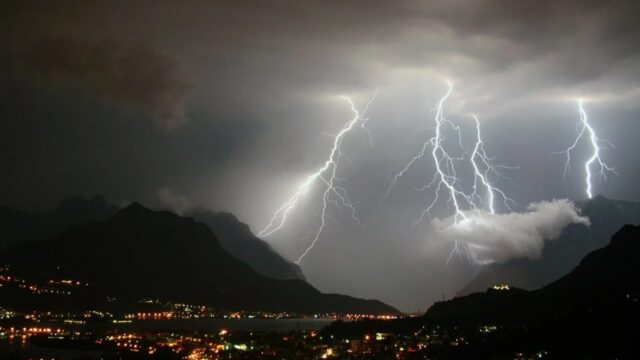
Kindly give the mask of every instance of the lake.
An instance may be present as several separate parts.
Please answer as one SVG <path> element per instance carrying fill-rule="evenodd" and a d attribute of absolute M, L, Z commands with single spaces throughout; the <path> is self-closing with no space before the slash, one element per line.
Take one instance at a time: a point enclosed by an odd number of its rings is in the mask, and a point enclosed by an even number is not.
<path fill-rule="evenodd" d="M 319 330 L 330 324 L 334 320 L 324 319 L 312 319 L 306 318 L 284 319 L 230 319 L 206 318 L 204 319 L 196 319 L 142 320 L 135 320 L 130 323 L 120 323 L 116 324 L 108 323 L 104 323 L 70 326 L 64 324 L 64 328 L 93 329 L 100 331 L 111 329 L 123 331 L 187 331 L 210 332 L 217 332 L 222 329 L 230 331 L 251 331 L 274 332 L 287 332 L 299 330 Z M 53 323 L 52 326 L 58 326 Z"/>

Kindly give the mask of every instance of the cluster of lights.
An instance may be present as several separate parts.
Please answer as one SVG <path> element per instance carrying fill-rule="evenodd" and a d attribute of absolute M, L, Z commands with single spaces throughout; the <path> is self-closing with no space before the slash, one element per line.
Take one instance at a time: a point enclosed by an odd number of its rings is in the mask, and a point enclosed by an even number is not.
<path fill-rule="evenodd" d="M 7 274 L 0 274 L 0 286 L 4 286 L 4 284 L 15 284 L 21 289 L 26 290 L 34 294 L 43 295 L 43 294 L 62 295 L 72 295 L 71 291 L 66 288 L 70 287 L 89 286 L 89 284 L 74 280 L 62 279 L 64 280 L 48 280 L 45 284 L 29 283 L 24 279 Z M 5 266 L 0 269 L 1 272 L 6 272 L 9 270 L 9 266 Z"/>
<path fill-rule="evenodd" d="M 492 289 L 502 291 L 506 291 L 510 290 L 510 286 L 506 284 L 497 284 L 492 287 Z"/>
<path fill-rule="evenodd" d="M 136 319 L 140 320 L 153 319 L 170 319 L 174 317 L 173 313 L 171 312 L 152 312 L 154 313 L 148 312 L 149 313 L 141 312 L 137 312 L 139 313 L 131 314 L 125 314 L 125 319 Z"/>
<path fill-rule="evenodd" d="M 42 327 L 10 327 L 8 328 L 0 327 L 0 338 L 6 338 L 10 340 L 19 339 L 23 341 L 27 341 L 29 337 L 37 335 L 46 335 L 50 338 L 60 338 L 65 335 L 68 335 L 68 332 L 60 328 Z"/>
<path fill-rule="evenodd" d="M 49 279 L 48 284 L 53 285 L 57 285 L 76 286 L 89 286 L 89 284 L 87 283 L 83 283 L 79 281 L 75 280 L 77 281 L 66 279 L 62 279 L 64 280 L 50 280 Z"/>
<path fill-rule="evenodd" d="M 141 332 L 108 333 L 103 335 L 96 335 L 92 331 L 80 332 L 44 327 L 0 328 L 0 339 L 10 337 L 10 341 L 21 341 L 25 345 L 31 335 L 45 336 L 50 339 L 71 340 L 81 340 L 85 345 L 88 339 L 103 348 L 116 349 L 121 356 L 127 357 L 126 353 L 155 354 L 160 350 L 171 351 L 178 357 L 184 359 L 257 358 L 320 358 L 324 359 L 362 357 L 391 358 L 403 359 L 416 357 L 417 353 L 433 346 L 457 347 L 470 345 L 474 338 L 457 330 L 459 329 L 425 324 L 411 334 L 398 334 L 387 332 L 366 333 L 355 337 L 343 337 L 312 330 L 303 330 L 276 336 L 271 333 L 255 332 L 236 334 L 226 329 L 206 333 L 198 332 L 187 334 L 145 331 Z M 481 337 L 500 330 L 496 325 L 481 325 L 476 329 Z M 528 358 L 524 354 L 516 354 L 518 358 Z M 547 355 L 543 349 L 535 354 Z"/>
<path fill-rule="evenodd" d="M 127 333 L 107 336 L 96 340 L 97 344 L 111 344 L 124 351 L 137 352 L 147 352 L 150 356 L 159 350 L 157 349 L 164 348 L 169 349 L 174 353 L 185 359 L 217 359 L 220 352 L 233 350 L 246 351 L 254 349 L 243 343 L 231 343 L 224 338 L 230 333 L 226 330 L 222 329 L 217 336 L 208 334 L 200 335 L 158 334 L 151 334 L 139 335 L 135 333 Z"/>

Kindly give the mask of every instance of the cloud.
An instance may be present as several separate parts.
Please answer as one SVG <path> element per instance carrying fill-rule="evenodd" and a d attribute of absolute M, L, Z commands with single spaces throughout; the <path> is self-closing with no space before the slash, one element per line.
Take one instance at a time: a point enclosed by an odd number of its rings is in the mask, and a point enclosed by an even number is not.
<path fill-rule="evenodd" d="M 437 234 L 446 240 L 455 242 L 469 249 L 472 259 L 476 262 L 480 263 L 503 262 L 510 259 L 526 257 L 533 259 L 540 257 L 545 241 L 556 239 L 565 227 L 575 223 L 590 226 L 589 218 L 581 216 L 574 203 L 567 199 L 556 200 L 531 203 L 523 213 L 513 212 L 505 214 L 493 214 L 483 211 L 466 211 L 467 219 L 454 224 L 452 217 L 441 219 L 434 219 L 432 223 Z"/>
<path fill-rule="evenodd" d="M 157 190 L 157 197 L 159 204 L 158 204 L 160 208 L 170 210 L 180 215 L 183 215 L 190 210 L 192 210 L 195 206 L 187 197 L 181 196 L 174 193 L 171 189 L 167 188 L 161 188 Z"/>
<path fill-rule="evenodd" d="M 144 46 L 125 43 L 109 38 L 98 40 L 90 40 L 67 37 L 43 37 L 33 42 L 24 52 L 24 64 L 42 81 L 48 84 L 78 82 L 89 90 L 92 94 L 100 99 L 141 108 L 151 114 L 158 125 L 166 129 L 172 129 L 187 121 L 184 109 L 185 98 L 191 87 L 190 83 L 175 61 L 160 53 Z"/>

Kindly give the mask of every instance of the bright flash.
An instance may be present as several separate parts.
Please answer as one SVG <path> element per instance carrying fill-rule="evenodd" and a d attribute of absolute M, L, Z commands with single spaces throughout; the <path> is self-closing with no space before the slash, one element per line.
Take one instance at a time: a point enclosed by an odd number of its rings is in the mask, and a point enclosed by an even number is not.
<path fill-rule="evenodd" d="M 495 177 L 508 179 L 499 172 L 497 168 L 504 168 L 513 169 L 509 167 L 492 165 L 492 160 L 485 151 L 480 129 L 480 123 L 477 117 L 473 115 L 476 131 L 476 142 L 472 153 L 469 159 L 474 171 L 473 191 L 469 194 L 462 190 L 462 182 L 456 171 L 457 165 L 465 157 L 453 157 L 447 150 L 444 142 L 443 127 L 447 126 L 457 133 L 459 145 L 464 149 L 460 127 L 456 125 L 446 118 L 444 108 L 446 102 L 453 92 L 453 85 L 447 80 L 448 89 L 446 93 L 437 103 L 435 109 L 435 133 L 424 141 L 420 150 L 391 180 L 383 199 L 387 197 L 400 178 L 405 175 L 415 162 L 424 158 L 429 150 L 435 167 L 435 171 L 431 181 L 420 190 L 425 190 L 435 187 L 433 199 L 422 212 L 415 223 L 420 223 L 441 199 L 441 194 L 445 195 L 447 203 L 451 204 L 454 210 L 452 226 L 463 226 L 469 222 L 469 210 L 476 210 L 480 207 L 475 201 L 479 200 L 485 203 L 490 213 L 495 214 L 495 199 L 497 195 L 503 199 L 506 208 L 510 210 L 509 203 L 514 203 L 504 192 L 492 184 L 490 179 L 491 175 Z M 473 251 L 467 245 L 454 242 L 454 246 L 450 255 L 449 260 L 455 254 L 461 255 L 473 261 Z M 485 201 L 481 195 L 480 186 L 482 186 L 486 195 Z"/>
<path fill-rule="evenodd" d="M 604 143 L 612 147 L 614 146 L 607 140 L 598 138 L 593 127 L 589 124 L 587 114 L 584 108 L 582 98 L 578 102 L 578 108 L 580 120 L 580 128 L 577 136 L 571 146 L 564 151 L 566 158 L 563 175 L 564 178 L 569 171 L 571 159 L 571 153 L 576 147 L 581 139 L 586 136 L 592 149 L 592 154 L 587 160 L 584 165 L 585 173 L 585 191 L 588 198 L 591 199 L 593 195 L 592 177 L 591 168 L 594 163 L 598 166 L 598 176 L 606 181 L 606 172 L 611 172 L 617 174 L 614 168 L 608 166 L 600 157 L 601 144 Z"/>
<path fill-rule="evenodd" d="M 325 227 L 326 223 L 329 204 L 341 205 L 349 209 L 353 220 L 360 225 L 360 221 L 356 214 L 356 210 L 353 204 L 349 199 L 346 189 L 339 185 L 337 174 L 340 161 L 343 155 L 340 149 L 346 135 L 357 127 L 361 129 L 367 137 L 369 146 L 374 146 L 371 134 L 366 126 L 368 118 L 363 117 L 376 96 L 377 92 L 374 93 L 362 111 L 358 111 L 353 101 L 347 96 L 342 97 L 348 103 L 354 115 L 334 137 L 329 156 L 322 166 L 306 178 L 293 194 L 281 207 L 276 210 L 267 226 L 259 232 L 258 236 L 264 237 L 272 235 L 283 227 L 291 211 L 297 204 L 302 196 L 306 195 L 315 184 L 320 183 L 325 188 L 322 198 L 320 226 L 313 233 L 313 239 L 308 247 L 294 263 L 300 263 L 315 245 L 320 237 Z"/>

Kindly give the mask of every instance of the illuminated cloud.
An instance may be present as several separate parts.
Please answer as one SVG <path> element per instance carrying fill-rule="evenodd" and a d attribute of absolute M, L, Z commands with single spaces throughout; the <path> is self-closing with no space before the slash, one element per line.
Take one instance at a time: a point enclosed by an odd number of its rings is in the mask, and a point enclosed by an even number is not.
<path fill-rule="evenodd" d="M 526 257 L 532 259 L 540 257 L 545 241 L 553 240 L 559 236 L 564 228 L 571 224 L 581 224 L 589 227 L 590 223 L 589 218 L 581 216 L 574 203 L 567 199 L 560 199 L 551 201 L 544 201 L 530 204 L 525 212 L 513 212 L 505 214 L 492 214 L 483 210 L 466 212 L 466 219 L 454 223 L 453 217 L 442 219 L 435 218 L 432 223 L 439 238 L 456 243 L 467 248 L 473 261 L 480 263 L 503 262 L 510 259 Z"/>

